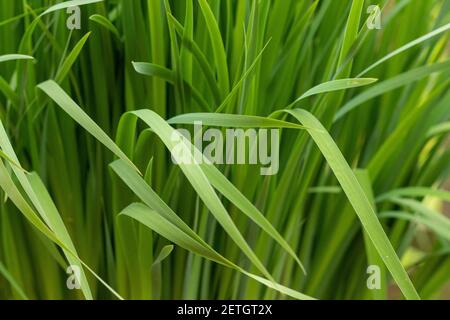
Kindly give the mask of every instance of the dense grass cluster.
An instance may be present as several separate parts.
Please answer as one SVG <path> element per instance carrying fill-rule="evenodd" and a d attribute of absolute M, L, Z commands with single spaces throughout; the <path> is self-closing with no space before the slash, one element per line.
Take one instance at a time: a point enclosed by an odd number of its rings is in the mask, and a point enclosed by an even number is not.
<path fill-rule="evenodd" d="M 450 221 L 446 215 L 450 194 L 444 189 L 450 175 L 450 152 L 448 136 L 450 129 L 450 0 L 106 0 L 55 1 L 51 0 L 2 0 L 0 4 L 0 182 L 0 299 L 310 299 L 340 299 L 443 298 L 450 279 Z M 280 128 L 280 171 L 274 176 L 261 176 L 257 165 L 174 165 L 170 158 L 173 128 L 190 128 L 198 120 L 214 128 Z M 81 5 L 81 29 L 69 30 L 67 8 Z M 380 289 L 370 290 L 367 285 L 369 265 L 380 267 Z M 80 270 L 80 290 L 69 290 L 73 268 Z M 381 12 L 381 28 L 371 28 L 378 16 L 369 6 L 378 5 Z"/>

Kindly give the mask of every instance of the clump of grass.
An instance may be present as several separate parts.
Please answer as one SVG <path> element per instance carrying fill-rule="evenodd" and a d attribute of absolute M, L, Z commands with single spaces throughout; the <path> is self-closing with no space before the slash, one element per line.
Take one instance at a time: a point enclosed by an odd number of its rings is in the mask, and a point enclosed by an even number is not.
<path fill-rule="evenodd" d="M 208 0 L 65 1 L 4 1 L 0 6 L 0 184 L 4 200 L 0 206 L 0 299 L 279 299 L 393 299 L 392 288 L 397 287 L 406 299 L 440 299 L 448 282 L 450 223 L 444 212 L 450 193 L 444 189 L 450 175 L 448 137 L 450 116 L 449 1 L 363 1 L 246 0 L 232 1 Z M 170 137 L 176 127 L 189 128 L 196 120 L 213 127 L 252 127 L 281 129 L 280 170 L 276 176 L 263 176 L 251 165 L 173 164 L 168 150 L 174 145 Z M 68 30 L 66 8 L 81 5 L 81 30 Z M 366 9 L 375 3 L 381 8 L 382 29 L 368 29 L 372 16 Z M 380 288 L 372 291 L 367 287 L 368 266 L 379 266 Z M 67 266 L 80 269 L 80 290 L 69 290 Z"/>

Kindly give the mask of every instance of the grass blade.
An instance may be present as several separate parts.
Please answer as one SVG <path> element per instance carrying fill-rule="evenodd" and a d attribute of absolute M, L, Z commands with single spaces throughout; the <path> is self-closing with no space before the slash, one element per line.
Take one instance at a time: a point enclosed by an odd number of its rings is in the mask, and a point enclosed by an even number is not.
<path fill-rule="evenodd" d="M 16 54 L 9 54 L 5 55 L 1 55 L 0 58 L 0 63 L 2 62 L 18 60 L 34 60 L 34 57 L 28 55 Z"/>
<path fill-rule="evenodd" d="M 317 119 L 305 110 L 296 109 L 286 111 L 297 119 L 301 123 L 306 126 L 309 133 L 321 151 L 330 166 L 353 207 L 370 239 L 375 247 L 403 293 L 407 299 L 420 299 L 408 275 L 402 265 L 396 253 L 384 231 L 365 193 L 341 152 L 331 137 Z"/>

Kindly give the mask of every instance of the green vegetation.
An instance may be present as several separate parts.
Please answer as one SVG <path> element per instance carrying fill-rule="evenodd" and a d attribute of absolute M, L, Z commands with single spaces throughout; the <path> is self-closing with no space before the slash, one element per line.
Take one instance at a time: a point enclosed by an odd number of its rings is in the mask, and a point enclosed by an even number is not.
<path fill-rule="evenodd" d="M 450 281 L 450 231 L 448 182 L 450 178 L 450 0 L 343 0 L 78 0 L 72 1 L 32 0 L 3 0 L 0 5 L 0 182 L 0 299 L 418 299 L 449 298 L 445 291 Z M 196 121 L 213 128 L 273 128 L 281 130 L 279 173 L 264 177 L 256 165 L 214 165 L 208 162 L 175 165 L 171 158 L 175 128 L 191 128 Z M 380 289 L 368 289 L 371 266 L 380 267 Z M 70 29 L 66 23 L 78 15 L 73 6 L 81 6 L 81 29 Z M 370 5 L 378 5 L 381 11 L 381 28 L 372 28 L 378 17 Z M 189 142 L 190 158 L 203 157 Z M 79 290 L 69 288 L 79 283 Z"/>

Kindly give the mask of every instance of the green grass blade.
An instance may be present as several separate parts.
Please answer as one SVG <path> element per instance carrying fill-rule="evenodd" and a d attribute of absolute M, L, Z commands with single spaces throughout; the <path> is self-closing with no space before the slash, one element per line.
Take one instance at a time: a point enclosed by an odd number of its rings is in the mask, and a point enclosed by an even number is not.
<path fill-rule="evenodd" d="M 48 95 L 59 106 L 70 116 L 77 122 L 81 124 L 85 129 L 93 135 L 109 149 L 114 152 L 117 156 L 126 161 L 137 170 L 139 171 L 135 166 L 113 141 L 69 96 L 61 88 L 57 83 L 51 80 L 45 82 L 38 85 L 38 87 Z"/>
<path fill-rule="evenodd" d="M 154 64 L 150 63 L 138 62 L 132 62 L 134 69 L 140 74 L 150 76 L 155 76 L 163 79 L 168 82 L 173 84 L 176 82 L 176 78 L 175 73 L 171 70 L 161 66 Z"/>
<path fill-rule="evenodd" d="M 369 293 L 373 296 L 374 300 L 386 300 L 388 295 L 387 292 L 388 290 L 387 271 L 380 256 L 377 251 L 367 234 L 367 232 L 364 232 L 364 241 L 366 249 L 367 259 L 368 265 L 373 266 L 377 266 L 380 270 L 380 288 L 372 288 Z M 377 215 L 375 203 L 370 178 L 368 174 L 367 170 L 357 170 L 355 173 L 373 208 L 373 209 Z"/>
<path fill-rule="evenodd" d="M 103 2 L 103 0 L 69 0 L 71 1 L 66 1 L 52 6 L 43 12 L 40 16 L 44 16 L 45 15 L 59 10 L 66 9 L 72 7 L 86 5 L 94 3 Z"/>
<path fill-rule="evenodd" d="M 93 298 L 85 273 L 79 259 L 74 245 L 57 209 L 43 183 L 36 173 L 33 173 L 27 176 L 31 185 L 48 217 L 49 226 L 55 233 L 60 241 L 66 245 L 71 251 L 65 251 L 65 255 L 70 265 L 78 266 L 80 270 L 80 277 L 79 282 L 83 293 L 87 299 L 92 300 Z M 77 255 L 77 259 L 73 257 L 73 254 Z"/>
<path fill-rule="evenodd" d="M 10 274 L 1 261 L 0 262 L 0 274 L 2 274 L 5 279 L 9 282 L 11 286 L 18 294 L 22 299 L 27 300 L 29 299 L 20 286 L 11 274 Z"/>
<path fill-rule="evenodd" d="M 259 259 L 247 243 L 242 235 L 239 231 L 227 212 L 216 193 L 198 164 L 197 164 L 195 155 L 190 154 L 191 164 L 180 163 L 179 165 L 184 174 L 205 204 L 224 229 L 233 240 L 258 269 L 267 277 L 271 280 L 271 276 Z M 176 131 L 159 116 L 155 113 L 149 110 L 140 110 L 131 112 L 147 124 L 159 137 L 169 150 L 173 150 L 178 144 L 172 140 L 172 134 Z M 188 149 L 190 142 L 185 141 Z"/>
<path fill-rule="evenodd" d="M 357 76 L 358 78 L 363 76 L 370 71 L 381 64 L 399 54 L 407 50 L 428 40 L 440 34 L 450 30 L 450 23 L 445 25 L 416 39 L 393 51 L 376 62 L 368 67 Z"/>
<path fill-rule="evenodd" d="M 220 31 L 213 13 L 207 1 L 205 0 L 199 0 L 199 4 L 203 15 L 205 19 L 209 34 L 213 49 L 215 64 L 217 68 L 218 83 L 219 87 L 222 91 L 222 96 L 224 96 L 228 93 L 230 84 L 229 82 L 227 58 Z"/>
<path fill-rule="evenodd" d="M 193 113 L 189 114 L 185 114 L 174 117 L 168 120 L 168 124 L 193 124 L 196 122 L 202 122 L 202 125 L 209 126 L 244 128 L 280 128 L 303 129 L 305 128 L 303 126 L 293 123 L 280 120 L 263 117 L 242 115 L 228 114 L 202 113 Z"/>
<path fill-rule="evenodd" d="M 8 54 L 4 55 L 1 55 L 0 58 L 0 63 L 2 62 L 18 60 L 34 60 L 34 57 L 28 55 L 16 54 Z"/>
<path fill-rule="evenodd" d="M 433 127 L 429 130 L 427 134 L 427 138 L 431 138 L 435 136 L 441 135 L 450 132 L 450 122 L 444 122 Z"/>
<path fill-rule="evenodd" d="M 449 223 L 443 225 L 440 221 L 427 216 L 428 214 L 428 210 L 422 210 L 425 208 L 421 208 L 421 210 L 416 212 L 421 212 L 421 215 L 417 215 L 403 212 L 386 212 L 379 215 L 380 219 L 386 218 L 390 218 L 402 220 L 422 224 L 427 227 L 434 232 L 443 239 L 449 241 L 450 239 Z"/>
<path fill-rule="evenodd" d="M 445 201 L 450 202 L 450 192 L 443 190 L 439 189 L 435 189 L 424 187 L 408 187 L 406 188 L 396 189 L 380 195 L 376 198 L 376 202 L 379 202 L 388 200 L 392 200 L 393 198 L 404 197 L 434 197 Z"/>
<path fill-rule="evenodd" d="M 378 79 L 370 78 L 353 78 L 351 79 L 344 79 L 334 80 L 320 84 L 310 89 L 292 103 L 291 106 L 304 99 L 308 97 L 323 93 L 325 93 L 342 90 L 364 86 L 371 84 L 379 80 Z"/>
<path fill-rule="evenodd" d="M 424 78 L 434 73 L 444 72 L 446 70 L 450 67 L 450 61 L 443 62 L 421 67 L 405 72 L 390 79 L 381 82 L 355 97 L 344 105 L 335 115 L 334 121 L 337 121 L 343 117 L 348 113 L 365 102 L 373 98 L 403 86 L 407 85 Z"/>
<path fill-rule="evenodd" d="M 408 275 L 402 265 L 397 255 L 381 225 L 365 193 L 341 152 L 327 131 L 314 116 L 305 110 L 295 109 L 296 110 L 286 111 L 299 120 L 299 122 L 306 126 L 309 133 L 321 151 L 330 166 L 353 207 L 370 239 L 380 255 L 396 282 L 407 299 L 420 299 Z"/>
<path fill-rule="evenodd" d="M 113 23 L 104 16 L 99 14 L 95 14 L 91 16 L 90 15 L 89 20 L 90 20 L 97 23 L 102 26 L 104 27 L 108 30 L 115 36 L 118 41 L 121 41 L 121 37 L 119 32 L 117 28 L 115 27 Z"/>
<path fill-rule="evenodd" d="M 59 69 L 55 78 L 56 82 L 61 83 L 66 77 L 69 73 L 73 65 L 77 59 L 79 55 L 90 35 L 90 32 L 89 32 L 81 38 L 66 58 L 62 64 L 60 69 Z"/>
<path fill-rule="evenodd" d="M 171 84 L 175 85 L 177 81 L 176 73 L 173 71 L 164 67 L 150 63 L 138 62 L 133 62 L 133 66 L 136 71 L 140 74 L 148 76 L 153 76 L 161 79 Z M 186 91 L 191 92 L 194 99 L 202 108 L 202 109 L 210 111 L 212 109 L 209 105 L 198 91 L 198 90 L 193 87 L 187 82 L 183 81 Z"/>
<path fill-rule="evenodd" d="M 213 250 L 206 247 L 197 242 L 155 212 L 144 205 L 140 204 L 133 204 L 121 211 L 121 215 L 128 216 L 140 222 L 169 240 L 181 247 L 216 262 L 224 265 L 228 267 L 239 271 L 259 282 L 280 292 L 297 299 L 304 300 L 311 300 L 312 298 L 301 293 L 248 272 L 237 266 Z"/>

